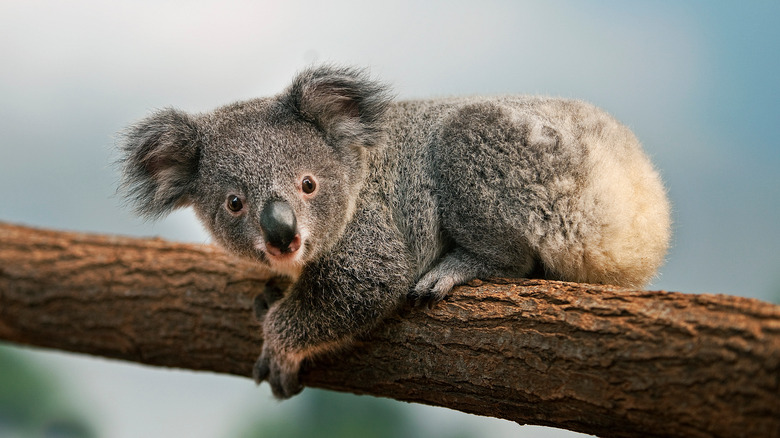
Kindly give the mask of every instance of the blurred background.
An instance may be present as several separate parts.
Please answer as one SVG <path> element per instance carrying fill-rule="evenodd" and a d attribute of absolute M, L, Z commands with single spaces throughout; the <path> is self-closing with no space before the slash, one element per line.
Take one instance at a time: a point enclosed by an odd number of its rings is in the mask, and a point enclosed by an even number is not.
<path fill-rule="evenodd" d="M 208 238 L 188 210 L 152 224 L 133 217 L 116 196 L 115 132 L 154 109 L 171 106 L 198 113 L 232 101 L 279 93 L 298 70 L 317 62 L 333 62 L 369 67 L 372 74 L 393 84 L 399 98 L 511 93 L 540 94 L 585 99 L 607 110 L 636 131 L 666 181 L 674 207 L 675 235 L 668 261 L 650 288 L 697 293 L 724 293 L 780 302 L 780 110 L 780 2 L 638 1 L 291 1 L 34 1 L 0 1 L 0 221 L 60 229 L 207 242 Z M 258 389 L 248 379 L 150 367 L 102 359 L 0 344 L 0 436 L 115 437 L 231 437 L 290 436 L 388 437 L 405 436 L 464 437 L 573 436 L 577 434 L 387 400 L 307 389 L 302 395 L 282 404 L 273 401 L 266 384 Z"/>

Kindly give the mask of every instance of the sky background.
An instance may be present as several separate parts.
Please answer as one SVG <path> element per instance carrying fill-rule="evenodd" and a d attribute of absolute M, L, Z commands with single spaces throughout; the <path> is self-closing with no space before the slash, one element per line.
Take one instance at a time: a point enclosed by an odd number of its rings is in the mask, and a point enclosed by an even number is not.
<path fill-rule="evenodd" d="M 479 94 L 538 94 L 585 99 L 607 110 L 634 130 L 665 179 L 674 208 L 674 238 L 667 262 L 649 288 L 698 293 L 724 293 L 780 302 L 780 71 L 780 2 L 663 1 L 645 2 L 607 1 L 332 1 L 190 1 L 153 1 L 123 2 L 0 1 L 0 221 L 51 228 L 207 242 L 208 238 L 189 210 L 152 224 L 134 217 L 115 194 L 118 177 L 114 165 L 116 132 L 157 108 L 172 106 L 197 113 L 234 101 L 279 93 L 296 72 L 315 62 L 332 62 L 369 67 L 372 74 L 392 84 L 400 99 Z M 257 389 L 247 379 L 159 369 L 65 354 L 25 350 L 26 354 L 67 381 L 71 391 L 98 408 L 102 435 L 115 437 L 220 436 L 243 414 L 282 415 L 293 403 L 272 403 L 267 386 Z M 478 418 L 441 409 L 414 408 L 421 424 L 440 417 L 455 427 L 490 429 L 493 436 L 568 436 L 550 429 L 522 428 L 506 421 Z"/>

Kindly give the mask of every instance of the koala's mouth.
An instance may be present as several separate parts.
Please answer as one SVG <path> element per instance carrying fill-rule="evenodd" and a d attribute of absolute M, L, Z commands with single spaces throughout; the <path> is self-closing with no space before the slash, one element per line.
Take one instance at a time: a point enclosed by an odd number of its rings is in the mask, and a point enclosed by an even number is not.
<path fill-rule="evenodd" d="M 282 245 L 276 245 L 269 243 L 262 239 L 258 239 L 255 243 L 255 249 L 262 254 L 264 261 L 268 264 L 270 268 L 278 273 L 295 278 L 299 276 L 304 264 L 304 256 L 308 249 L 309 245 L 304 236 L 297 234 L 291 241 Z"/>
<path fill-rule="evenodd" d="M 283 259 L 290 257 L 295 257 L 301 247 L 302 240 L 300 234 L 296 234 L 289 242 L 282 246 L 274 245 L 268 242 L 265 243 L 265 250 L 266 254 L 274 258 Z"/>

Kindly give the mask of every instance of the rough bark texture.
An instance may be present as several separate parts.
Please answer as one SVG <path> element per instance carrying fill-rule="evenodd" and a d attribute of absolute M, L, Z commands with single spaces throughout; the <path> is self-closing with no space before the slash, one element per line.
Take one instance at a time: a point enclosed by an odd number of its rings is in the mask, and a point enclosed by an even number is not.
<path fill-rule="evenodd" d="M 306 385 L 449 407 L 466 412 L 608 436 L 780 436 L 780 306 L 738 297 L 623 290 L 609 287 L 536 280 L 498 280 L 490 284 L 477 281 L 455 290 L 447 299 L 428 312 L 406 308 L 361 340 L 353 349 L 306 366 L 301 377 Z M 41 230 L 0 224 L 0 339 L 151 364 L 235 374 L 248 376 L 262 343 L 261 325 L 253 319 L 253 300 L 264 288 L 269 276 L 263 269 L 234 259 L 209 246 Z"/>

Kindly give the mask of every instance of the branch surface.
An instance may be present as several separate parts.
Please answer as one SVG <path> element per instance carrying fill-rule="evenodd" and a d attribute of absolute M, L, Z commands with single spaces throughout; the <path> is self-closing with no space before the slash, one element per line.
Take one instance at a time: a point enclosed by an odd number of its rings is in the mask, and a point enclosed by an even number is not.
<path fill-rule="evenodd" d="M 489 283 L 476 280 L 459 288 L 429 312 L 406 308 L 360 340 L 353 349 L 305 365 L 301 380 L 308 386 L 380 396 L 440 406 L 530 424 L 545 425 L 604 436 L 780 436 L 780 306 L 740 297 L 625 290 L 611 287 L 537 280 L 495 280 Z M 34 229 L 0 223 L 0 340 L 109 357 L 148 364 L 249 376 L 262 344 L 262 326 L 253 318 L 253 300 L 271 279 L 267 270 L 233 258 L 212 246 L 173 243 L 157 239 L 141 239 Z"/>

